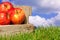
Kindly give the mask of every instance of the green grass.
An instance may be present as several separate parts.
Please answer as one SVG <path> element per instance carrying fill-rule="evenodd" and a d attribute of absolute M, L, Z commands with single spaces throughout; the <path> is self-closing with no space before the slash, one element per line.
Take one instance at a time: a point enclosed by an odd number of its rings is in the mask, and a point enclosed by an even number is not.
<path fill-rule="evenodd" d="M 60 27 L 56 27 L 50 26 L 52 27 L 42 27 L 36 28 L 34 32 L 30 33 L 20 34 L 22 33 L 18 34 L 17 34 L 13 36 L 12 35 L 7 37 L 6 38 L 6 34 L 5 37 L 0 36 L 0 40 L 60 40 Z"/>

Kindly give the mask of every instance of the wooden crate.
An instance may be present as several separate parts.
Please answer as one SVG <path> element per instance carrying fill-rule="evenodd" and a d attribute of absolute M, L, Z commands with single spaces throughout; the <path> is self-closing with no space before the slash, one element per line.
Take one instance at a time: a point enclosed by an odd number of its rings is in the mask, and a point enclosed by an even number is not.
<path fill-rule="evenodd" d="M 29 32 L 27 33 L 33 32 L 34 28 L 34 27 L 31 23 L 30 25 L 28 21 L 30 14 L 31 16 L 32 8 L 28 6 L 15 6 L 13 7 L 18 7 L 23 9 L 25 13 L 26 17 L 25 22 L 24 20 L 24 24 L 16 25 L 0 25 L 0 34 L 3 34 L 1 35 L 5 34 L 9 35 L 7 34 L 12 34 L 20 32 L 22 33 L 23 32 L 24 33 Z"/>

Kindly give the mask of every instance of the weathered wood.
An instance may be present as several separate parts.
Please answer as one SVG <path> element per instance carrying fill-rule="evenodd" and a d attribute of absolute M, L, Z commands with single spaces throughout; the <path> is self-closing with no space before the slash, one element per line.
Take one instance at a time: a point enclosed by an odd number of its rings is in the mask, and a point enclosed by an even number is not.
<path fill-rule="evenodd" d="M 28 33 L 33 32 L 34 28 L 35 27 L 31 24 L 23 24 L 21 25 L 0 25 L 0 34 L 4 35 L 4 34 L 8 35 L 9 34 L 14 34 L 19 32 L 20 33 Z"/>

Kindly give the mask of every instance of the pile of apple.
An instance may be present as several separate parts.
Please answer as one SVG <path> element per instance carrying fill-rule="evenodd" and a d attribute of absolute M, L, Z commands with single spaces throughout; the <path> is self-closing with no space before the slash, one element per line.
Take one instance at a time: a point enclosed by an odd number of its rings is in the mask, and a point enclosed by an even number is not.
<path fill-rule="evenodd" d="M 12 4 L 9 2 L 3 2 L 1 3 L 0 4 L 0 25 L 4 25 L 13 24 L 21 24 L 25 19 L 25 15 L 24 11 L 20 8 L 14 8 Z"/>

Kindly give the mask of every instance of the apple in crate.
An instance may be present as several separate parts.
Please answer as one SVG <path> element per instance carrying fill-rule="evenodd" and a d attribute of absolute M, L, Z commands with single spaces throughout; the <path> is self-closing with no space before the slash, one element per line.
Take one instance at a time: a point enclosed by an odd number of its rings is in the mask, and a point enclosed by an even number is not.
<path fill-rule="evenodd" d="M 5 25 L 10 24 L 10 21 L 9 14 L 8 14 L 5 12 L 0 12 L 0 25 Z"/>
<path fill-rule="evenodd" d="M 10 2 L 2 2 L 0 5 L 0 11 L 5 11 L 6 12 L 14 7 L 13 6 Z"/>
<path fill-rule="evenodd" d="M 21 24 L 25 19 L 25 12 L 20 8 L 14 8 L 8 11 L 8 12 L 10 15 L 10 19 L 13 24 Z"/>

